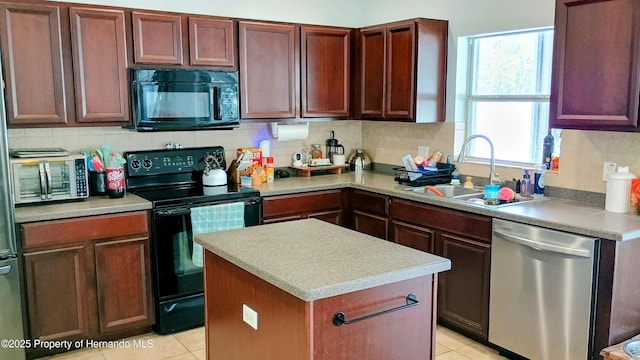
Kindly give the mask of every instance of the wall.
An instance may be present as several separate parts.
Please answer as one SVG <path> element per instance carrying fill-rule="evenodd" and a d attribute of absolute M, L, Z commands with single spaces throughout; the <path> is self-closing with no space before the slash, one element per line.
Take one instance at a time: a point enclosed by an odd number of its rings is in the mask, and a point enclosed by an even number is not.
<path fill-rule="evenodd" d="M 460 145 L 462 131 L 455 113 L 456 53 L 457 39 L 461 36 L 549 26 L 553 24 L 554 0 L 399 0 L 391 2 L 387 0 L 305 0 L 295 2 L 295 10 L 289 0 L 246 0 L 239 2 L 216 0 L 194 0 L 179 2 L 171 0 L 83 0 L 75 2 L 246 18 L 357 27 L 416 17 L 436 18 L 450 20 L 446 124 L 414 124 L 362 121 L 312 123 L 309 140 L 304 141 L 272 142 L 272 150 L 278 166 L 286 166 L 292 153 L 299 150 L 304 144 L 324 143 L 331 129 L 336 130 L 336 136 L 347 150 L 363 147 L 377 163 L 401 164 L 401 157 L 407 153 L 416 154 L 418 145 L 428 145 L 432 150 L 439 149 L 446 154 L 452 154 L 456 142 Z M 217 132 L 138 134 L 117 128 L 9 130 L 9 146 L 66 146 L 73 151 L 97 146 L 105 142 L 111 142 L 117 150 L 160 147 L 168 141 L 182 142 L 185 146 L 224 145 L 230 154 L 236 146 L 256 146 L 260 139 L 268 137 L 268 127 L 263 124 L 243 124 L 240 128 L 231 132 Z M 632 172 L 640 175 L 640 162 L 635 155 L 640 151 L 640 135 L 622 133 L 563 130 L 561 167 L 559 172 L 547 174 L 547 183 L 552 186 L 605 193 L 606 182 L 601 181 L 602 161 L 608 161 L 630 166 Z M 466 163 L 458 166 L 464 174 L 487 177 L 489 166 Z M 498 172 L 506 179 L 521 176 L 521 169 L 498 167 Z"/>
<path fill-rule="evenodd" d="M 243 0 L 239 1 L 219 0 L 190 0 L 186 1 L 164 0 L 79 0 L 75 1 L 49 0 L 63 2 L 90 4 L 178 12 L 261 20 L 284 21 L 311 24 L 319 24 L 337 26 L 357 27 L 362 26 L 365 14 L 362 10 L 366 3 L 365 0 L 324 0 L 320 1 L 314 0 L 300 0 L 293 2 L 289 0 Z"/>

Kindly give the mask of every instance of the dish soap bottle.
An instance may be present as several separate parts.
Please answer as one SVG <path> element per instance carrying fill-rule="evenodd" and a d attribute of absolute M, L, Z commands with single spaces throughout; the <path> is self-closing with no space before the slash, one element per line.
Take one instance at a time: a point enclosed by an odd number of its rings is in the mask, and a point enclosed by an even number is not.
<path fill-rule="evenodd" d="M 522 178 L 521 185 L 521 196 L 526 197 L 530 197 L 531 195 L 531 190 L 532 186 L 531 185 L 531 181 L 529 171 L 528 169 L 524 169 L 523 180 Z"/>
<path fill-rule="evenodd" d="M 472 178 L 473 177 L 467 176 L 464 184 L 464 188 L 473 188 L 474 186 L 473 181 L 472 183 Z"/>

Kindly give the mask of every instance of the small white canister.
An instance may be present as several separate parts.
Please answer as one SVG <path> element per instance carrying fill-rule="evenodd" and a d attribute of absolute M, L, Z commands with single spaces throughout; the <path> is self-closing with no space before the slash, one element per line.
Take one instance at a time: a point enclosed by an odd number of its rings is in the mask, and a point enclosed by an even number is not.
<path fill-rule="evenodd" d="M 635 174 L 630 173 L 628 167 L 619 167 L 616 172 L 610 175 L 607 180 L 605 207 L 605 211 L 620 213 L 627 213 L 629 210 L 630 198 L 631 180 L 636 178 Z"/>

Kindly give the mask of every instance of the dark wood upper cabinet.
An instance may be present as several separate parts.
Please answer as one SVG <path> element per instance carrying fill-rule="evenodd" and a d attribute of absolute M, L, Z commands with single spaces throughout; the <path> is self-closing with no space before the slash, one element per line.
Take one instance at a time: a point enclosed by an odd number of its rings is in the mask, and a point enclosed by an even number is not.
<path fill-rule="evenodd" d="M 70 7 L 71 30 L 73 51 L 75 92 L 77 121 L 81 123 L 126 123 L 130 121 L 125 27 L 124 12 L 119 10 L 110 10 Z"/>
<path fill-rule="evenodd" d="M 405 21 L 366 28 L 359 30 L 358 53 L 358 78 L 357 99 L 359 115 L 365 119 L 390 119 L 423 123 L 444 121 L 446 76 L 448 22 L 443 20 L 421 19 Z"/>
<path fill-rule="evenodd" d="M 238 26 L 239 30 L 239 62 L 241 101 L 241 115 L 242 119 L 294 118 L 299 116 L 299 83 L 300 65 L 299 27 L 292 24 L 283 24 L 240 21 Z"/>
<path fill-rule="evenodd" d="M 183 65 L 182 28 L 182 17 L 177 14 L 165 14 L 145 12 L 134 12 L 132 13 L 133 25 L 134 55 L 136 64 Z"/>
<path fill-rule="evenodd" d="M 206 17 L 188 17 L 189 29 L 189 42 L 190 64 L 193 66 L 225 66 L 236 67 L 237 51 L 235 44 L 234 25 L 234 21 L 229 19 L 215 19 Z"/>
<path fill-rule="evenodd" d="M 350 90 L 351 42 L 352 29 L 330 27 L 308 26 L 301 26 L 301 98 L 302 102 L 301 117 L 349 117 Z"/>
<path fill-rule="evenodd" d="M 640 62 L 640 3 L 633 0 L 589 1 L 559 0 L 556 2 L 555 21 L 555 35 L 550 106 L 550 127 L 559 128 L 629 131 L 638 131 L 638 116 L 640 88 L 639 66 Z"/>
<path fill-rule="evenodd" d="M 364 118 L 384 118 L 385 100 L 385 59 L 386 37 L 386 26 L 380 26 L 361 30 L 359 33 L 360 41 L 359 45 L 360 57 L 360 71 L 359 75 L 360 85 L 360 91 L 358 101 L 360 105 L 360 115 Z"/>
<path fill-rule="evenodd" d="M 25 125 L 40 124 L 60 126 L 74 120 L 74 106 L 68 106 L 67 101 L 73 98 L 71 67 L 71 58 L 65 56 L 64 50 L 70 51 L 67 13 L 56 6 L 49 6 L 29 4 L 0 4 L 0 16 L 1 26 L 0 36 L 5 73 L 7 113 L 7 121 L 9 125 Z"/>

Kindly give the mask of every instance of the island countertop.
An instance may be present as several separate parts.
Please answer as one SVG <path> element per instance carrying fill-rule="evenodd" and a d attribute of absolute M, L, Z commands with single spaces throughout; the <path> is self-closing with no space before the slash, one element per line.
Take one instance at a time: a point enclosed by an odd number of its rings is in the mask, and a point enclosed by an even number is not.
<path fill-rule="evenodd" d="M 306 219 L 226 231 L 196 235 L 195 240 L 207 250 L 298 298 L 307 301 L 311 301 L 396 282 L 448 270 L 451 266 L 450 260 L 344 228 L 315 219 Z"/>

